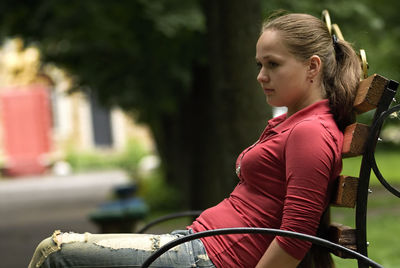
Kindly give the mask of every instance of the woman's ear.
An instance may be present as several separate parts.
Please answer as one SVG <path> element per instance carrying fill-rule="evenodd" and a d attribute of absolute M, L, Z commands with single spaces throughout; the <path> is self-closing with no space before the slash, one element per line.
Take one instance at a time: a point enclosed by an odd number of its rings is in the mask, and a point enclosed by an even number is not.
<path fill-rule="evenodd" d="M 321 60 L 319 56 L 315 55 L 314 55 L 310 57 L 308 73 L 309 78 L 311 79 L 315 79 L 320 72 L 321 70 Z"/>

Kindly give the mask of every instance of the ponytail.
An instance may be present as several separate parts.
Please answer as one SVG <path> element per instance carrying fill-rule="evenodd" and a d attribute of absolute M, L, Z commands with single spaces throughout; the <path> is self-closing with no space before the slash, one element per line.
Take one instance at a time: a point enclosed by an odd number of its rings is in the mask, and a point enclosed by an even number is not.
<path fill-rule="evenodd" d="M 335 37 L 333 38 L 334 56 L 332 60 L 332 64 L 324 64 L 323 81 L 323 86 L 326 92 L 326 96 L 329 100 L 331 110 L 338 125 L 342 131 L 345 127 L 353 122 L 355 117 L 353 106 L 357 88 L 361 77 L 361 69 L 359 60 L 356 53 L 349 43 L 343 40 L 337 40 L 335 43 Z"/>

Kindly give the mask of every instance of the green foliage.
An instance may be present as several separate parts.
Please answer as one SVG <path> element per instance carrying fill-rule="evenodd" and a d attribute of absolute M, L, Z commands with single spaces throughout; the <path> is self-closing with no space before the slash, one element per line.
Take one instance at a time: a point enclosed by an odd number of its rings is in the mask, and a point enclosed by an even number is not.
<path fill-rule="evenodd" d="M 140 119 L 149 122 L 156 120 L 160 115 L 175 113 L 190 91 L 193 64 L 202 60 L 202 33 L 204 29 L 204 17 L 195 0 L 181 1 L 177 0 L 161 1 L 146 1 L 142 0 L 124 1 L 49 1 L 43 0 L 34 3 L 30 1 L 1 1 L 0 6 L 0 32 L 3 38 L 7 36 L 21 35 L 30 42 L 37 42 L 46 62 L 52 62 L 67 69 L 76 79 L 77 85 L 89 87 L 97 92 L 100 99 L 107 104 L 116 104 L 124 108 L 136 111 Z"/>
<path fill-rule="evenodd" d="M 110 155 L 105 153 L 101 154 L 94 152 L 87 151 L 83 152 L 74 151 L 70 150 L 66 155 L 65 159 L 71 166 L 73 171 L 77 172 L 100 169 L 104 169 L 117 168 L 117 163 L 115 155 Z"/>
<path fill-rule="evenodd" d="M 182 193 L 180 193 L 175 189 L 166 183 L 165 176 L 162 169 L 159 168 L 140 180 L 139 194 L 146 202 L 149 206 L 152 213 L 157 213 L 157 211 L 178 211 L 184 208 L 181 202 Z"/>
<path fill-rule="evenodd" d="M 130 139 L 132 140 L 129 140 L 124 150 L 121 154 L 117 156 L 116 160 L 118 169 L 119 168 L 121 168 L 129 173 L 132 178 L 138 178 L 139 174 L 138 173 L 138 166 L 141 159 L 146 156 L 150 154 L 151 152 L 147 149 L 144 146 L 140 141 L 135 139 Z"/>
<path fill-rule="evenodd" d="M 65 161 L 69 163 L 74 171 L 81 171 L 116 168 L 125 170 L 133 178 L 137 177 L 139 163 L 142 158 L 151 153 L 143 145 L 139 140 L 132 139 L 128 141 L 128 142 L 125 148 L 122 152 L 96 151 L 85 151 L 69 150 L 66 155 Z"/>

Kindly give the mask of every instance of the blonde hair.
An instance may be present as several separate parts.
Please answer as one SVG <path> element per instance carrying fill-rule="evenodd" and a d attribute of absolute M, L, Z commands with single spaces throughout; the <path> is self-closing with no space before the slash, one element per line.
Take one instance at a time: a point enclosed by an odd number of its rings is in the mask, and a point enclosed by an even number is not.
<path fill-rule="evenodd" d="M 320 57 L 322 64 L 321 86 L 327 99 L 329 99 L 330 107 L 339 128 L 343 130 L 346 126 L 354 121 L 353 104 L 356 92 L 361 76 L 361 66 L 357 55 L 350 43 L 343 40 L 338 40 L 334 42 L 325 23 L 321 20 L 311 15 L 294 13 L 271 17 L 263 24 L 261 33 L 267 30 L 274 30 L 278 31 L 289 51 L 297 58 L 302 61 L 308 60 L 311 56 L 316 55 Z"/>

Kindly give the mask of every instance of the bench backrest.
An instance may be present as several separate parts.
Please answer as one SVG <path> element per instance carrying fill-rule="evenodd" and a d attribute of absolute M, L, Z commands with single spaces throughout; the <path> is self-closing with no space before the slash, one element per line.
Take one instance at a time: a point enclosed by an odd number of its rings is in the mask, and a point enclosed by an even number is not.
<path fill-rule="evenodd" d="M 342 175 L 338 178 L 331 204 L 333 206 L 355 208 L 355 228 L 336 223 L 331 224 L 329 232 L 329 239 L 333 242 L 358 252 L 366 256 L 368 255 L 367 248 L 368 245 L 366 232 L 367 218 L 366 218 L 370 176 L 374 165 L 374 152 L 382 125 L 388 110 L 397 90 L 398 83 L 392 80 L 389 80 L 379 75 L 375 74 L 360 82 L 354 104 L 354 108 L 358 115 L 371 110 L 376 109 L 375 113 L 370 125 L 361 124 L 357 122 L 348 126 L 344 131 L 343 158 L 349 157 L 362 156 L 362 160 L 360 168 L 359 177 L 355 177 Z M 339 251 L 333 254 L 343 258 L 348 257 Z M 359 262 L 359 267 L 368 267 L 364 264 Z"/>

